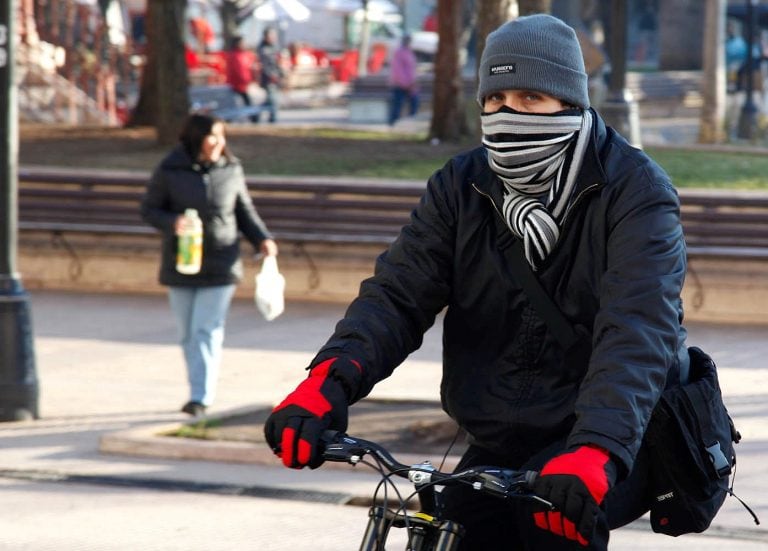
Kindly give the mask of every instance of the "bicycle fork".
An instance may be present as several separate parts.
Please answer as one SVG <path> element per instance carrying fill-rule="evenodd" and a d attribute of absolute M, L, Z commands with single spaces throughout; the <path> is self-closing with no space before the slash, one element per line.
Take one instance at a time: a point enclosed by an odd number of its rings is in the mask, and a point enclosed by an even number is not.
<path fill-rule="evenodd" d="M 408 540 L 406 551 L 456 551 L 464 533 L 463 527 L 458 523 L 451 521 L 440 521 L 427 514 L 422 512 L 410 514 L 406 513 L 396 513 L 380 506 L 373 506 L 369 511 L 369 519 L 359 551 L 384 551 L 390 527 L 406 528 L 408 532 Z"/>

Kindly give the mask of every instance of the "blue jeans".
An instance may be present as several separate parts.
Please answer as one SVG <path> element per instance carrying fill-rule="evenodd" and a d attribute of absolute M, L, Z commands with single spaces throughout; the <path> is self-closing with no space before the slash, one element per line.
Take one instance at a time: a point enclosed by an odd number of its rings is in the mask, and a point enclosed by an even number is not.
<path fill-rule="evenodd" d="M 265 102 L 261 105 L 267 107 L 269 116 L 268 121 L 272 123 L 277 122 L 277 113 L 279 108 L 280 98 L 280 90 L 278 84 L 268 84 L 263 87 L 266 93 Z"/>
<path fill-rule="evenodd" d="M 393 87 L 391 93 L 389 124 L 393 125 L 400 117 L 403 105 L 408 100 L 409 106 L 409 113 L 412 117 L 418 112 L 419 104 L 419 98 L 418 94 L 414 93 L 407 89 L 397 87 Z"/>
<path fill-rule="evenodd" d="M 190 400 L 208 406 L 214 402 L 223 346 L 225 322 L 230 303 L 235 290 L 235 284 L 206 287 L 169 287 L 169 299 L 171 310 L 176 318 L 180 342 L 185 359 L 190 389 Z"/>

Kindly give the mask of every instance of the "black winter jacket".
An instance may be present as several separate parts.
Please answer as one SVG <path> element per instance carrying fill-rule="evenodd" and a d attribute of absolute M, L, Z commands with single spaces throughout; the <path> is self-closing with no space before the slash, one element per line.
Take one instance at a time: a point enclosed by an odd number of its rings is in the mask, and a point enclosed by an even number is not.
<path fill-rule="evenodd" d="M 558 244 L 536 275 L 579 334 L 587 354 L 565 353 L 511 274 L 510 263 L 520 261 L 508 251 L 516 239 L 501 218 L 502 184 L 488 167 L 485 151 L 481 147 L 452 159 L 429 180 L 425 194 L 396 241 L 378 258 L 374 276 L 363 282 L 361 290 L 316 360 L 337 356 L 355 359 L 362 365 L 362 377 L 349 383 L 353 401 L 363 397 L 421 344 L 424 333 L 444 308 L 442 401 L 445 411 L 469 432 L 472 442 L 495 452 L 513 456 L 520 443 L 533 450 L 566 437 L 568 446 L 592 443 L 607 449 L 628 472 L 638 451 L 651 412 L 668 378 L 677 377 L 683 363 L 687 361 L 680 295 L 687 265 L 677 194 L 665 172 L 642 152 L 632 147 L 595 115 L 593 138 L 581 168 L 574 195 Z"/>
<path fill-rule="evenodd" d="M 210 286 L 237 283 L 242 277 L 242 264 L 240 258 L 240 231 L 257 250 L 263 240 L 272 237 L 255 209 L 245 183 L 242 167 L 238 161 L 224 158 L 207 168 L 193 161 L 181 146 L 177 146 L 161 162 L 153 173 L 141 205 L 141 212 L 144 220 L 162 232 L 162 253 L 159 277 L 160 283 L 170 286 Z M 196 208 L 203 222 L 203 258 L 200 273 L 193 275 L 184 275 L 176 271 L 177 238 L 174 229 L 175 219 L 188 208 Z"/>

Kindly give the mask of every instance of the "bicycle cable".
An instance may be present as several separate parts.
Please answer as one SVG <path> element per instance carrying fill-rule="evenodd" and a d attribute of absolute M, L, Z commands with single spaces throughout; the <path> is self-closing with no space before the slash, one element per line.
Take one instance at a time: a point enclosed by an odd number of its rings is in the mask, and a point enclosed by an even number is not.
<path fill-rule="evenodd" d="M 403 494 L 391 478 L 401 472 L 407 472 L 407 469 L 400 469 L 390 472 L 386 471 L 379 457 L 373 455 L 375 463 L 372 463 L 363 459 L 360 462 L 370 467 L 379 473 L 381 477 L 377 485 L 373 495 L 373 504 L 375 507 L 381 488 L 383 487 L 382 511 L 389 511 L 393 518 L 389 520 L 384 512 L 376 530 L 376 539 L 377 547 L 381 546 L 382 550 L 386 539 L 386 535 L 395 519 L 397 512 L 407 506 L 407 500 L 411 500 L 411 495 L 404 501 Z M 390 510 L 388 503 L 389 502 L 388 489 L 391 485 L 399 503 L 398 509 Z M 410 544 L 410 525 L 407 515 L 403 515 L 405 524 Z"/>
<path fill-rule="evenodd" d="M 439 465 L 438 470 L 442 471 L 446 460 L 455 444 L 457 441 L 460 434 L 462 430 L 461 427 L 458 427 L 452 440 L 448 446 L 441 460 Z"/>

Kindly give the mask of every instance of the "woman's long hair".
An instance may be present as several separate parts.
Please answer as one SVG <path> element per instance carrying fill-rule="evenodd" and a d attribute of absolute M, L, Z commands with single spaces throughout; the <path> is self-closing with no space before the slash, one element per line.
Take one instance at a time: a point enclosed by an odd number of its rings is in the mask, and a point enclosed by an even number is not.
<path fill-rule="evenodd" d="M 179 135 L 179 139 L 183 147 L 193 161 L 197 161 L 199 157 L 205 137 L 209 135 L 212 131 L 213 126 L 218 123 L 224 124 L 224 121 L 214 116 L 200 113 L 196 113 L 190 115 L 187 119 Z M 222 155 L 228 160 L 232 160 L 233 156 L 231 153 L 227 144 L 224 148 Z"/>

